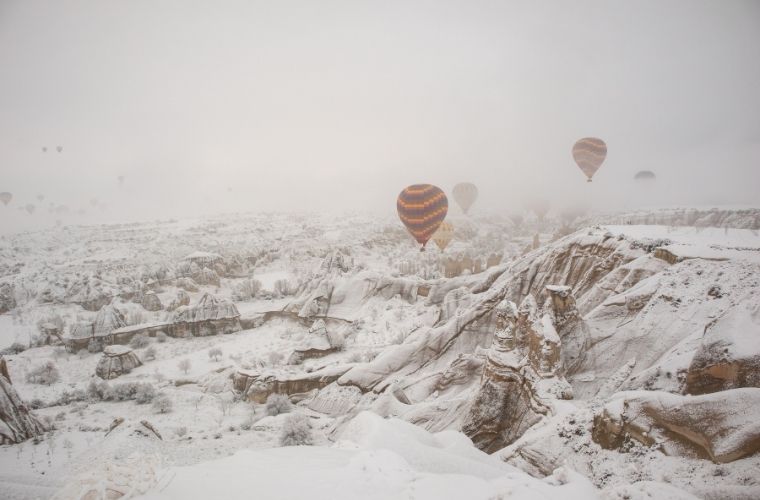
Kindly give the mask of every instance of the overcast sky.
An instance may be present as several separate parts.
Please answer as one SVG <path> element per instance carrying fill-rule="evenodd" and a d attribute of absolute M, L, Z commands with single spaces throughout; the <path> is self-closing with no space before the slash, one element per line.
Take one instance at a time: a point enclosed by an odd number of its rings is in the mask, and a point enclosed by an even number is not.
<path fill-rule="evenodd" d="M 760 204 L 760 1 L 552 1 L 281 1 L 253 2 L 0 0 L 0 190 L 14 193 L 12 204 L 0 208 L 0 230 L 35 228 L 62 218 L 64 223 L 150 219 L 229 211 L 366 209 L 394 214 L 397 192 L 410 183 L 434 183 L 448 192 L 457 181 L 472 181 L 481 188 L 475 211 L 506 211 L 520 207 L 527 197 L 545 197 L 559 205 L 580 198 L 598 207 L 688 204 Z M 597 135 L 608 143 L 608 159 L 589 185 L 569 154 L 575 139 Z M 657 172 L 657 186 L 643 189 L 631 177 L 642 168 Z M 47 214 L 50 202 L 88 211 L 84 216 Z M 38 205 L 34 216 L 17 209 L 28 203 Z"/>

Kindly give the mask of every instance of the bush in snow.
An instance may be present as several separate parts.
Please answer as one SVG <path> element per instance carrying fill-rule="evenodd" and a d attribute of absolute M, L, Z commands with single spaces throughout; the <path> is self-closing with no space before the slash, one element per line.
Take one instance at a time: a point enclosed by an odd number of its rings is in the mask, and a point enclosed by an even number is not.
<path fill-rule="evenodd" d="M 154 347 L 150 346 L 145 350 L 144 357 L 147 360 L 155 360 L 156 356 L 156 351 Z"/>
<path fill-rule="evenodd" d="M 287 417 L 284 423 L 280 437 L 280 446 L 288 446 L 311 445 L 313 441 L 311 426 L 308 418 L 302 414 L 297 413 Z"/>
<path fill-rule="evenodd" d="M 180 438 L 184 437 L 187 433 L 187 428 L 186 426 L 182 426 L 177 428 L 174 430 L 175 435 Z"/>
<path fill-rule="evenodd" d="M 18 342 L 14 342 L 11 346 L 3 350 L 1 354 L 11 355 L 18 354 L 22 352 L 28 348 L 28 346 L 24 344 Z"/>
<path fill-rule="evenodd" d="M 233 300 L 242 301 L 253 299 L 260 293 L 262 286 L 261 282 L 252 278 L 251 280 L 245 280 L 238 284 L 232 295 Z"/>
<path fill-rule="evenodd" d="M 287 279 L 279 279 L 274 282 L 273 288 L 273 292 L 275 296 L 280 297 L 284 297 L 296 294 L 296 290 Z"/>
<path fill-rule="evenodd" d="M 60 375 L 56 366 L 52 361 L 48 361 L 32 369 L 27 373 L 26 378 L 27 382 L 38 384 L 50 385 L 58 381 L 60 377 Z"/>
<path fill-rule="evenodd" d="M 171 399 L 167 395 L 163 394 L 159 394 L 153 401 L 152 408 L 157 413 L 168 413 L 172 411 L 173 404 Z"/>
<path fill-rule="evenodd" d="M 156 392 L 153 386 L 149 384 L 139 384 L 136 390 L 135 397 L 135 402 L 138 404 L 146 404 L 152 402 L 156 396 Z"/>
<path fill-rule="evenodd" d="M 164 343 L 168 340 L 168 336 L 165 332 L 161 331 L 158 331 L 156 335 L 156 339 L 158 343 Z"/>
<path fill-rule="evenodd" d="M 215 361 L 219 361 L 219 359 L 223 354 L 222 350 L 219 348 L 213 348 L 208 351 L 208 356 Z"/>
<path fill-rule="evenodd" d="M 278 394 L 269 394 L 266 402 L 265 411 L 267 415 L 272 416 L 290 412 L 292 406 L 289 399 L 286 395 Z"/>
<path fill-rule="evenodd" d="M 150 342 L 149 338 L 144 334 L 138 334 L 133 337 L 130 342 L 130 346 L 134 349 L 144 348 L 148 346 Z"/>
<path fill-rule="evenodd" d="M 179 369 L 183 371 L 186 375 L 187 374 L 191 367 L 191 363 L 189 359 L 184 359 L 180 361 L 179 361 L 178 365 L 177 365 Z"/>

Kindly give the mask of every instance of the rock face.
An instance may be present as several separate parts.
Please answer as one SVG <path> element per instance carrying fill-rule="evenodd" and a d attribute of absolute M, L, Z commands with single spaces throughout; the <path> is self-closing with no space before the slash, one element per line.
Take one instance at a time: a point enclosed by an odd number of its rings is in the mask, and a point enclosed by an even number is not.
<path fill-rule="evenodd" d="M 96 375 L 103 379 L 108 380 L 130 372 L 134 368 L 142 364 L 138 357 L 129 347 L 119 345 L 105 346 L 102 357 L 96 367 Z"/>
<path fill-rule="evenodd" d="M 553 410 L 551 400 L 555 398 L 572 398 L 572 391 L 569 385 L 561 376 L 560 348 L 561 340 L 554 327 L 550 312 L 540 314 L 532 295 L 528 295 L 518 309 L 510 301 L 503 301 L 496 310 L 496 330 L 493 343 L 487 354 L 480 385 L 461 430 L 469 436 L 478 447 L 489 453 L 504 447 L 518 438 L 530 427 Z M 569 293 L 565 300 L 571 300 Z"/>
<path fill-rule="evenodd" d="M 221 300 L 206 292 L 201 298 L 198 303 L 192 306 L 181 306 L 175 310 L 171 332 L 172 336 L 181 337 L 188 335 L 201 336 L 215 335 L 219 333 L 231 333 L 241 330 L 240 315 L 234 304 L 227 300 Z"/>
<path fill-rule="evenodd" d="M 44 430 L 42 425 L 25 405 L 12 385 L 5 360 L 0 355 L 0 445 L 14 444 L 42 434 Z"/>
<path fill-rule="evenodd" d="M 700 345 L 689 366 L 687 374 L 685 392 L 689 394 L 703 394 L 741 387 L 760 387 L 760 298 L 756 298 L 750 303 L 743 304 L 730 310 L 707 326 Z"/>
<path fill-rule="evenodd" d="M 265 403 L 270 394 L 278 394 L 293 395 L 307 393 L 316 389 L 322 389 L 336 380 L 346 371 L 347 367 L 331 367 L 310 373 L 300 373 L 296 375 L 284 373 L 259 373 L 248 371 L 241 371 L 236 374 L 233 380 L 234 389 L 241 392 L 243 397 L 256 403 Z"/>
<path fill-rule="evenodd" d="M 114 330 L 127 326 L 125 318 L 122 312 L 113 304 L 110 304 L 102 307 L 99 311 L 94 322 L 94 335 L 97 337 L 107 336 Z"/>
<path fill-rule="evenodd" d="M 760 404 L 760 389 L 746 388 L 693 397 L 653 391 L 620 392 L 594 419 L 593 440 L 608 449 L 620 449 L 628 437 L 649 446 L 658 445 L 661 451 L 668 455 L 707 458 L 717 463 L 727 463 L 752 454 L 760 450 L 760 424 L 757 420 L 754 411 Z"/>

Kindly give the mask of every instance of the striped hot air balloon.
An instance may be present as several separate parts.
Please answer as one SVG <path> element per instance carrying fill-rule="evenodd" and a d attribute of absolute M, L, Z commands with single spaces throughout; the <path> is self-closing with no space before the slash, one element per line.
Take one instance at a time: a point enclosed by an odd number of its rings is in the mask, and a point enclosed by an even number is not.
<path fill-rule="evenodd" d="M 425 245 L 441 224 L 445 218 L 448 210 L 448 200 L 444 192 L 438 187 L 428 184 L 415 184 L 404 189 L 399 195 L 397 201 L 397 209 L 399 217 L 410 233 L 421 246 L 420 250 L 424 251 Z"/>
<path fill-rule="evenodd" d="M 474 184 L 466 182 L 464 183 L 460 183 L 454 186 L 453 191 L 453 197 L 464 213 L 467 214 L 470 208 L 476 200 L 478 196 L 478 189 Z"/>
<path fill-rule="evenodd" d="M 454 233 L 454 229 L 452 224 L 445 221 L 440 224 L 440 226 L 432 236 L 432 239 L 441 251 L 443 252 L 453 238 Z"/>
<path fill-rule="evenodd" d="M 0 200 L 3 204 L 7 206 L 10 201 L 12 200 L 13 196 L 10 192 L 3 192 L 1 193 L 0 194 Z"/>
<path fill-rule="evenodd" d="M 590 183 L 593 176 L 605 160 L 607 152 L 607 147 L 604 141 L 598 138 L 588 137 L 577 141 L 573 147 L 572 154 L 575 161 L 579 167 L 587 177 Z"/>

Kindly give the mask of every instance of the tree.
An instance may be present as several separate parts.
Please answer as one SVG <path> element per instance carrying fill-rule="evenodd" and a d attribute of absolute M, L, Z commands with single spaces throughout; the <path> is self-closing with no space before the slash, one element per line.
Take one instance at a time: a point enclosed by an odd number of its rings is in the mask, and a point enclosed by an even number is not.
<path fill-rule="evenodd" d="M 191 363 L 189 359 L 184 359 L 178 362 L 178 368 L 184 372 L 186 374 L 187 374 L 191 367 Z"/>
<path fill-rule="evenodd" d="M 171 399 L 167 395 L 163 394 L 160 394 L 154 398 L 152 406 L 153 410 L 157 413 L 168 413 L 172 411 L 173 404 Z"/>
<path fill-rule="evenodd" d="M 213 348 L 208 351 L 208 354 L 209 358 L 214 359 L 214 361 L 219 361 L 219 359 L 223 354 L 222 350 L 219 348 Z"/>
<path fill-rule="evenodd" d="M 313 439 L 311 425 L 307 417 L 300 413 L 296 413 L 287 417 L 283 426 L 280 441 L 280 446 L 290 446 L 309 445 L 313 444 Z"/>
<path fill-rule="evenodd" d="M 282 413 L 288 413 L 291 409 L 291 404 L 289 398 L 285 395 L 273 393 L 269 395 L 266 402 L 265 411 L 268 416 L 275 416 Z"/>

